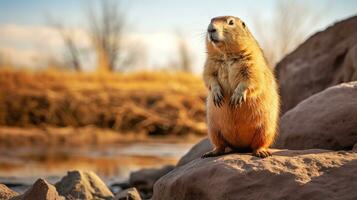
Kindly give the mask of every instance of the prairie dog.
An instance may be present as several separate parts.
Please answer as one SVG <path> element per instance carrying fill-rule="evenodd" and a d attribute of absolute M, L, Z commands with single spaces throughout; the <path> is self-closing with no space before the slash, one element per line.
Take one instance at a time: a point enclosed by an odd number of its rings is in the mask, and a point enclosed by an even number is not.
<path fill-rule="evenodd" d="M 206 86 L 209 90 L 207 101 L 207 118 L 208 134 L 210 139 L 214 146 L 213 150 L 203 155 L 202 157 L 210 157 L 232 152 L 251 151 L 254 156 L 265 158 L 272 155 L 268 148 L 272 144 L 277 133 L 277 129 L 280 103 L 276 81 L 272 71 L 267 64 L 262 51 L 257 42 L 248 29 L 245 23 L 237 17 L 229 16 L 216 17 L 212 19 L 208 27 L 206 40 L 207 56 L 204 68 L 203 77 Z M 230 148 L 229 152 L 225 151 Z"/>

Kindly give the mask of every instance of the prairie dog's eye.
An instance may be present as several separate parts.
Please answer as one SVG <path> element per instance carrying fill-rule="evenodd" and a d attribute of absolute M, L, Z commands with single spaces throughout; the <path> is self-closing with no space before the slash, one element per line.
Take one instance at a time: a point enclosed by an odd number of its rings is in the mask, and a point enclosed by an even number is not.
<path fill-rule="evenodd" d="M 246 25 L 244 22 L 243 23 L 242 21 L 242 25 L 245 29 Z"/>
<path fill-rule="evenodd" d="M 233 26 L 235 23 L 234 19 L 229 19 L 228 21 L 228 25 Z"/>

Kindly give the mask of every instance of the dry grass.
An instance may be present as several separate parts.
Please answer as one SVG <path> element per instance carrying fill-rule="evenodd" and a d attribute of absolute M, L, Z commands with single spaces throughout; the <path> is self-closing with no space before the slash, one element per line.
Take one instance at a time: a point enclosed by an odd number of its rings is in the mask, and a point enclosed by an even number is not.
<path fill-rule="evenodd" d="M 36 73 L 2 69 L 0 73 L 0 125 L 5 126 L 28 127 L 44 127 L 48 126 L 61 127 L 83 127 L 89 125 L 93 125 L 100 128 L 107 128 L 121 132 L 138 132 L 150 135 L 181 135 L 192 133 L 201 135 L 205 134 L 205 114 L 204 101 L 206 93 L 202 81 L 197 77 L 179 72 L 174 74 L 161 72 L 154 73 L 144 72 L 132 74 L 110 74 L 76 73 L 53 71 L 38 72 Z"/>

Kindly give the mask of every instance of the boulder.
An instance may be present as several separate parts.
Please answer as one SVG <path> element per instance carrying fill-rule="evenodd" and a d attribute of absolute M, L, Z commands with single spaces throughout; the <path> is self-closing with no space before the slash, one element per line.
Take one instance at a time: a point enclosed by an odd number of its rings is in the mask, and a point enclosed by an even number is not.
<path fill-rule="evenodd" d="M 69 199 L 73 198 L 77 199 L 105 200 L 113 198 L 113 194 L 107 187 L 103 181 L 93 172 L 73 171 L 69 171 L 66 176 L 65 176 L 58 182 L 55 185 L 59 193 Z"/>
<path fill-rule="evenodd" d="M 280 134 L 275 145 L 277 148 L 300 149 L 318 148 L 334 150 L 351 150 L 353 146 L 357 141 L 357 81 L 353 82 L 341 84 L 327 89 L 310 97 L 302 102 L 282 116 L 280 123 Z"/>
<path fill-rule="evenodd" d="M 198 158 L 199 158 L 205 153 L 213 149 L 213 146 L 208 138 L 202 140 L 191 148 L 178 162 L 177 165 L 177 167 L 184 165 Z"/>
<path fill-rule="evenodd" d="M 148 169 L 144 169 L 131 173 L 129 179 L 129 186 L 137 188 L 140 192 L 141 196 L 146 199 L 150 198 L 152 196 L 152 192 L 154 184 L 158 179 L 174 169 L 174 166 L 170 165 L 168 165 L 158 169 L 154 168 Z"/>
<path fill-rule="evenodd" d="M 288 55 L 277 64 L 276 69 L 277 76 L 281 91 L 280 92 L 282 100 L 282 113 L 284 113 L 292 108 L 300 102 L 308 97 L 321 91 L 331 86 L 345 82 L 357 80 L 357 16 L 355 16 L 337 23 L 323 31 L 315 34 L 307 40 L 294 51 Z"/>
<path fill-rule="evenodd" d="M 266 200 L 287 199 L 296 200 L 305 199 L 314 200 L 357 199 L 357 153 L 341 151 L 318 150 L 273 150 L 273 156 L 264 159 L 253 157 L 249 154 L 232 154 L 219 157 L 202 159 L 200 158 L 178 167 L 161 178 L 155 183 L 154 188 L 153 200 L 164 200 L 168 199 L 183 200 L 195 200 L 199 199 L 212 200 L 231 200 L 236 199 L 245 200 L 262 199 Z"/>
<path fill-rule="evenodd" d="M 65 198 L 59 195 L 55 187 L 47 182 L 46 180 L 42 179 L 38 179 L 24 194 L 13 198 L 10 200 L 65 200 Z"/>
<path fill-rule="evenodd" d="M 141 200 L 140 194 L 139 193 L 136 188 L 131 188 L 124 190 L 115 195 L 114 200 Z"/>
<path fill-rule="evenodd" d="M 0 184 L 0 199 L 3 200 L 7 200 L 18 195 L 18 193 L 10 189 L 5 185 L 4 184 Z"/>

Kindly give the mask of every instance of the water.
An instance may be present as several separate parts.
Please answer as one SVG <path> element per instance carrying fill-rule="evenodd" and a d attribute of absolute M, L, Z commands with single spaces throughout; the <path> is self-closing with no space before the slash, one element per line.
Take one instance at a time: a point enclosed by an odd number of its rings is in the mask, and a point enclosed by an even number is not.
<path fill-rule="evenodd" d="M 47 148 L 43 147 L 33 148 L 19 148 L 15 150 L 1 151 L 0 156 L 0 183 L 12 184 L 16 186 L 21 185 L 27 186 L 32 184 L 39 177 L 44 178 L 50 182 L 54 183 L 64 176 L 68 170 L 90 170 L 95 172 L 109 185 L 114 182 L 119 182 L 128 179 L 130 172 L 145 168 L 159 167 L 169 164 L 176 164 L 179 158 L 187 152 L 193 144 L 189 143 L 161 143 L 152 142 L 148 143 L 141 143 L 119 144 L 101 147 L 73 148 Z"/>

